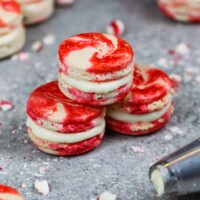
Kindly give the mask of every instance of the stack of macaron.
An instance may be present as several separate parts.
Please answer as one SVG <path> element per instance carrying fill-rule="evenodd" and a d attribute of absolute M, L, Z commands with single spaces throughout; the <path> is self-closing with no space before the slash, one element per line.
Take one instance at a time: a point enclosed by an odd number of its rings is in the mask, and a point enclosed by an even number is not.
<path fill-rule="evenodd" d="M 20 7 L 16 1 L 10 0 L 4 1 L 6 0 L 1 0 L 0 3 L 0 59 L 11 55 L 17 52 L 24 46 L 25 40 L 25 30 L 22 24 L 23 15 L 22 14 Z"/>
<path fill-rule="evenodd" d="M 66 156 L 81 154 L 93 149 L 101 143 L 105 130 L 105 119 L 109 128 L 120 133 L 134 135 L 141 135 L 151 133 L 160 129 L 169 121 L 174 108 L 172 98 L 174 91 L 172 81 L 164 72 L 158 69 L 145 66 L 134 65 L 134 52 L 130 45 L 125 41 L 116 36 L 100 33 L 83 33 L 69 38 L 62 42 L 58 51 L 58 81 L 47 83 L 34 90 L 30 95 L 27 104 L 27 109 L 28 121 L 27 119 L 28 134 L 35 145 L 41 150 L 50 154 Z M 107 117 L 105 118 L 106 107 L 107 105 Z"/>
<path fill-rule="evenodd" d="M 134 73 L 134 79 L 130 90 L 127 96 L 122 101 L 112 105 L 108 107 L 107 117 L 106 119 L 108 127 L 113 130 L 124 134 L 133 135 L 142 135 L 151 133 L 156 131 L 162 128 L 169 120 L 173 111 L 174 105 L 172 101 L 174 90 L 172 83 L 172 81 L 169 76 L 159 69 L 147 66 L 136 65 Z"/>
<path fill-rule="evenodd" d="M 24 200 L 24 197 L 15 189 L 9 186 L 8 186 L 1 184 L 0 185 L 0 200 Z"/>
<path fill-rule="evenodd" d="M 127 94 L 130 88 L 133 77 L 132 73 L 134 68 L 133 62 L 134 56 L 131 46 L 123 40 L 110 34 L 94 33 L 89 33 L 83 34 L 76 35 L 67 39 L 61 43 L 58 54 L 59 60 L 59 87 L 65 96 L 79 103 L 90 105 L 108 105 L 119 101 Z"/>
<path fill-rule="evenodd" d="M 165 15 L 175 20 L 185 22 L 200 22 L 200 0 L 158 0 L 158 5 Z"/>
<path fill-rule="evenodd" d="M 24 22 L 26 25 L 30 25 L 39 23 L 47 19 L 53 14 L 54 10 L 54 0 L 17 0 L 17 1 L 21 6 L 22 11 L 24 16 Z"/>

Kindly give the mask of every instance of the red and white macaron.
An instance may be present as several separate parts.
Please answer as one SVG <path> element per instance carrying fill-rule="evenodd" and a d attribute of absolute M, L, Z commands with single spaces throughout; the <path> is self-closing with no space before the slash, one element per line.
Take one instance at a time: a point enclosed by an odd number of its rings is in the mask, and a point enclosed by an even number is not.
<path fill-rule="evenodd" d="M 200 22 L 200 0 L 158 0 L 158 3 L 160 8 L 166 16 L 167 16 L 175 20 L 185 22 Z"/>
<path fill-rule="evenodd" d="M 13 54 L 21 50 L 24 45 L 25 41 L 25 30 L 22 24 L 22 13 L 19 5 L 16 1 L 12 0 L 1 0 L 0 3 L 0 58 L 4 58 Z"/>
<path fill-rule="evenodd" d="M 1 184 L 0 185 L 0 200 L 24 200 L 24 197 L 20 194 L 22 193 L 20 193 L 15 189 L 5 185 Z"/>
<path fill-rule="evenodd" d="M 54 0 L 15 0 L 20 3 L 24 16 L 24 23 L 28 25 L 35 24 L 45 21 L 47 19 L 53 14 L 54 10 Z"/>
<path fill-rule="evenodd" d="M 172 82 L 168 75 L 159 69 L 146 66 L 135 65 L 134 78 L 131 89 L 128 95 L 120 102 L 116 104 L 109 106 L 106 119 L 108 127 L 120 133 L 132 135 L 139 135 L 148 134 L 158 130 L 162 128 L 169 120 L 173 111 L 174 107 L 172 100 L 174 89 L 172 86 Z"/>
<path fill-rule="evenodd" d="M 105 114 L 105 107 L 96 107 L 84 106 L 74 102 L 63 95 L 60 91 L 58 87 L 58 81 L 47 83 L 34 90 L 29 97 L 27 104 L 27 113 L 28 117 L 27 121 L 28 133 L 34 144 L 41 150 L 47 153 L 52 154 L 66 156 L 81 154 L 91 150 L 100 144 L 102 140 L 104 134 L 105 126 L 105 122 L 104 118 Z"/>
<path fill-rule="evenodd" d="M 69 38 L 62 42 L 59 48 L 59 86 L 64 95 L 77 102 L 89 105 L 106 105 L 111 104 L 120 100 L 127 94 L 130 88 L 133 77 L 132 73 L 134 68 L 133 62 L 134 56 L 133 50 L 129 44 L 123 40 L 115 36 L 101 33 L 85 33 L 76 35 Z"/>

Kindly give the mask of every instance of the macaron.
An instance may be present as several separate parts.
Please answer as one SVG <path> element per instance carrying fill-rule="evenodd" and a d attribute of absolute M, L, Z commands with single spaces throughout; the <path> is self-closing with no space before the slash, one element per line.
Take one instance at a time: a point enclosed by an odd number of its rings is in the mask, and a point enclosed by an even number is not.
<path fill-rule="evenodd" d="M 25 30 L 22 24 L 22 13 L 19 5 L 16 1 L 12 0 L 1 0 L 0 3 L 0 59 L 3 58 L 10 56 L 22 49 L 24 45 L 25 41 Z"/>
<path fill-rule="evenodd" d="M 134 63 L 133 65 L 134 53 L 130 45 L 125 41 L 115 36 L 101 33 L 83 33 L 71 37 L 62 42 L 60 45 L 58 53 L 59 63 L 59 87 L 63 94 L 74 101 L 88 105 L 108 105 L 120 101 L 129 91 L 133 77 Z"/>
<path fill-rule="evenodd" d="M 3 200 L 24 200 L 24 197 L 15 189 L 5 185 L 1 184 L 0 185 L 0 199 Z"/>
<path fill-rule="evenodd" d="M 41 150 L 47 153 L 57 155 L 65 156 L 78 155 L 84 153 L 93 149 L 98 146 L 101 142 L 104 135 L 105 125 L 105 107 L 97 107 L 85 106 L 74 102 L 68 98 L 63 95 L 60 91 L 58 87 L 58 81 L 47 83 L 34 90 L 30 95 L 28 99 L 27 106 L 27 117 L 28 115 L 27 123 L 28 133 L 31 139 L 36 146 Z"/>
<path fill-rule="evenodd" d="M 17 2 L 19 2 L 21 6 L 23 14 L 24 14 L 24 22 L 26 25 L 30 25 L 40 23 L 44 21 L 50 17 L 54 12 L 54 0 L 17 0 Z"/>
<path fill-rule="evenodd" d="M 132 135 L 139 135 L 148 134 L 156 131 L 164 127 L 169 120 L 173 112 L 174 106 L 172 99 L 174 92 L 172 81 L 168 75 L 164 72 L 159 69 L 154 67 L 135 65 L 134 78 L 131 88 L 128 94 L 122 101 L 108 107 L 108 110 L 106 119 L 108 127 L 113 130 L 120 133 Z"/>
<path fill-rule="evenodd" d="M 161 10 L 164 14 L 172 19 L 183 22 L 200 22 L 200 0 L 158 0 L 158 4 Z"/>

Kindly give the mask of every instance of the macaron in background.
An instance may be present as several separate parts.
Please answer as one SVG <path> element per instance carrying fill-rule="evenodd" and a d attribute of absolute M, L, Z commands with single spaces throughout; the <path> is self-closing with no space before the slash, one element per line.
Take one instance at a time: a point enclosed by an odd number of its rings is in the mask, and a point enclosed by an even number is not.
<path fill-rule="evenodd" d="M 172 19 L 183 22 L 200 22 L 200 0 L 158 0 L 158 4 L 162 12 L 167 16 Z"/>
<path fill-rule="evenodd" d="M 106 105 L 114 103 L 122 99 L 128 92 L 130 88 L 133 77 L 132 73 L 134 68 L 133 62 L 134 58 L 134 54 L 130 45 L 122 39 L 112 35 L 100 33 L 83 33 L 71 37 L 62 42 L 59 48 L 58 56 L 59 60 L 59 87 L 63 94 L 69 98 L 77 102 L 88 105 Z"/>
<path fill-rule="evenodd" d="M 159 69 L 147 66 L 136 65 L 134 73 L 134 79 L 130 90 L 127 96 L 120 102 L 109 106 L 108 108 L 106 120 L 109 128 L 117 132 L 130 135 L 139 135 L 148 134 L 156 131 L 164 127 L 169 120 L 172 114 L 174 107 L 172 99 L 174 93 L 174 89 L 172 86 L 172 82 L 168 75 Z"/>
<path fill-rule="evenodd" d="M 78 104 L 69 99 L 63 95 L 60 91 L 58 87 L 58 81 L 47 83 L 41 86 L 32 92 L 29 97 L 27 104 L 27 113 L 28 117 L 27 121 L 28 133 L 31 139 L 36 146 L 41 150 L 47 153 L 56 155 L 67 156 L 76 155 L 84 153 L 91 150 L 100 144 L 102 140 L 104 134 L 105 126 L 105 107 L 92 107 Z"/>
<path fill-rule="evenodd" d="M 23 196 L 15 189 L 9 186 L 8 186 L 1 184 L 0 185 L 0 200 L 25 200 Z"/>
<path fill-rule="evenodd" d="M 16 0 L 21 6 L 22 11 L 24 16 L 24 23 L 27 25 L 37 24 L 42 22 L 49 18 L 54 12 L 54 0 Z"/>
<path fill-rule="evenodd" d="M 22 24 L 22 13 L 20 7 L 20 6 L 16 1 L 12 0 L 1 0 L 0 3 L 0 59 L 3 58 L 10 56 L 22 49 L 25 43 L 25 38 L 26 38 L 25 34 L 25 30 Z"/>

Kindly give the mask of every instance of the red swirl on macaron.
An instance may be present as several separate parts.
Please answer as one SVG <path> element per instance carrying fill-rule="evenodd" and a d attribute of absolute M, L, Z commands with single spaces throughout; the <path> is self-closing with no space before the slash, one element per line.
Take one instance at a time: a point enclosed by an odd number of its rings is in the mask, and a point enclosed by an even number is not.
<path fill-rule="evenodd" d="M 132 63 L 134 55 L 132 49 L 129 44 L 119 38 L 113 36 L 112 38 L 105 34 L 99 33 L 83 33 L 69 38 L 62 43 L 59 48 L 59 59 L 62 65 L 62 69 L 60 66 L 60 70 L 66 70 L 71 67 L 78 68 L 91 73 L 104 74 L 115 71 L 114 72 L 122 70 Z M 87 63 L 82 69 L 82 66 L 73 66 L 73 62 L 70 62 L 70 56 L 74 53 L 80 57 L 84 54 L 88 57 L 84 58 L 87 59 Z"/>
<path fill-rule="evenodd" d="M 151 102 L 157 101 L 161 99 L 169 93 L 172 89 L 172 82 L 168 75 L 159 69 L 157 68 L 153 68 L 146 66 L 142 66 L 136 65 L 135 68 L 134 75 L 134 79 L 129 93 L 125 100 L 127 103 L 140 104 L 153 103 Z"/>

